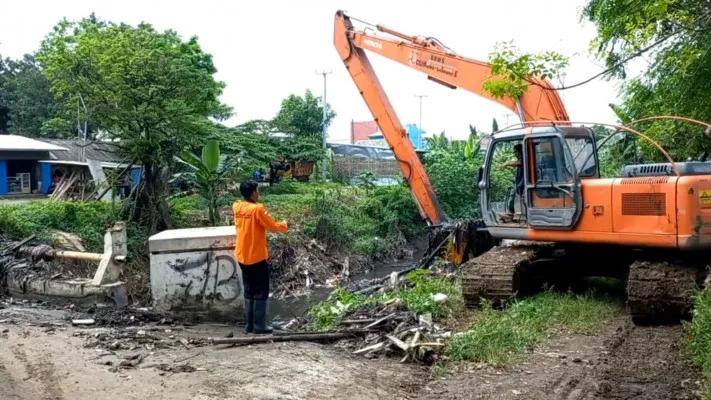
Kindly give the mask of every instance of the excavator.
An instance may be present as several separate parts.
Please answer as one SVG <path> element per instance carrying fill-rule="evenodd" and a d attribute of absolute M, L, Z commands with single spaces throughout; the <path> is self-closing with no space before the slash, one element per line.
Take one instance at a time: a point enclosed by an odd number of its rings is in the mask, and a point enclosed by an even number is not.
<path fill-rule="evenodd" d="M 590 124 L 572 123 L 558 93 L 549 81 L 531 77 L 529 89 L 517 99 L 495 97 L 483 90 L 483 84 L 492 74 L 491 64 L 458 55 L 436 38 L 407 35 L 381 25 L 373 25 L 337 10 L 334 23 L 334 44 L 338 53 L 396 158 L 420 212 L 430 229 L 431 237 L 449 231 L 449 258 L 461 265 L 462 294 L 468 307 L 477 307 L 482 299 L 502 303 L 525 291 L 541 289 L 537 285 L 591 276 L 626 279 L 627 307 L 635 323 L 683 318 L 691 312 L 694 291 L 705 283 L 709 250 L 711 246 L 711 163 L 700 161 L 676 162 L 656 143 L 669 162 L 623 166 L 621 177 L 601 178 L 598 152 L 603 140 L 598 143 Z M 366 50 L 426 74 L 428 79 L 452 89 L 460 88 L 500 104 L 516 113 L 522 122 L 493 134 L 476 181 L 480 191 L 480 219 L 473 221 L 447 221 L 443 213 L 425 169 L 370 63 Z M 520 158 L 516 188 L 503 199 L 498 162 L 506 152 L 516 148 Z M 617 132 L 631 132 L 651 141 L 648 137 L 626 125 L 614 126 Z M 354 22 L 367 27 L 356 30 Z"/>

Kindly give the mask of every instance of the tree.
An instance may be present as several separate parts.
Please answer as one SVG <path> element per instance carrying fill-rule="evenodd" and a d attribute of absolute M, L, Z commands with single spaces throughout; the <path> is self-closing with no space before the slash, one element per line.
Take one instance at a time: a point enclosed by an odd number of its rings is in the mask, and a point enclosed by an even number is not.
<path fill-rule="evenodd" d="M 492 133 L 498 132 L 499 128 L 498 122 L 497 122 L 496 118 L 493 118 L 492 125 Z"/>
<path fill-rule="evenodd" d="M 282 101 L 280 110 L 273 120 L 273 124 L 280 132 L 297 136 L 321 135 L 324 123 L 323 110 L 323 105 L 320 97 L 315 97 L 310 90 L 306 90 L 305 95 L 301 96 L 293 94 L 290 95 Z M 326 104 L 327 114 L 325 123 L 328 127 L 336 115 L 335 111 L 331 109 L 330 105 Z"/>
<path fill-rule="evenodd" d="M 219 222 L 219 214 L 217 205 L 218 193 L 219 188 L 225 183 L 227 174 L 234 168 L 238 161 L 236 157 L 223 155 L 221 154 L 219 144 L 217 140 L 209 140 L 202 149 L 202 153 L 200 157 L 188 151 L 183 151 L 178 160 L 186 165 L 191 171 L 185 174 L 194 185 L 197 191 L 208 203 L 208 214 L 210 225 L 215 227 Z"/>
<path fill-rule="evenodd" d="M 220 120 L 228 117 L 232 111 L 218 100 L 225 85 L 214 78 L 216 71 L 211 55 L 204 52 L 199 45 L 196 36 L 184 41 L 174 30 L 159 32 L 146 22 L 135 26 L 103 21 L 92 15 L 77 22 L 61 20 L 43 41 L 38 58 L 56 96 L 68 98 L 68 104 L 76 105 L 82 98 L 87 107 L 89 119 L 106 131 L 108 136 L 119 140 L 119 152 L 127 161 L 140 163 L 143 167 L 143 177 L 136 192 L 130 217 L 153 231 L 167 228 L 172 225 L 166 200 L 169 178 L 175 157 L 184 149 L 204 143 L 206 133 L 214 128 L 209 117 Z"/>
<path fill-rule="evenodd" d="M 241 158 L 240 167 L 236 172 L 245 173 L 258 168 L 266 168 L 269 163 L 278 155 L 278 140 L 271 136 L 274 132 L 274 128 L 270 121 L 260 120 L 253 120 L 231 128 L 216 123 L 209 137 L 218 141 L 225 154 Z"/>
<path fill-rule="evenodd" d="M 300 161 L 312 161 L 320 159 L 324 156 L 322 145 L 322 134 L 324 123 L 329 126 L 336 114 L 328 104 L 322 104 L 321 99 L 314 96 L 308 89 L 303 96 L 291 95 L 283 100 L 279 111 L 272 122 L 278 132 L 286 134 L 288 136 L 279 142 L 282 154 L 291 160 Z M 326 119 L 324 122 L 324 107 L 326 107 Z"/>
<path fill-rule="evenodd" d="M 505 43 L 497 43 L 494 51 L 488 55 L 491 66 L 491 76 L 486 79 L 483 84 L 483 89 L 496 98 L 510 97 L 516 99 L 527 91 L 533 77 L 544 79 L 549 79 L 561 73 L 568 64 L 568 58 L 554 51 L 543 52 L 539 54 L 523 53 L 510 42 Z"/>
<path fill-rule="evenodd" d="M 652 0 L 641 2 L 626 0 L 589 0 L 581 15 L 596 25 L 598 34 L 591 44 L 593 52 L 607 63 L 606 78 L 627 78 L 627 66 L 625 61 L 646 53 L 649 64 L 647 71 L 623 84 L 621 92 L 622 101 L 614 111 L 629 120 L 651 115 L 683 115 L 711 121 L 711 54 L 708 44 L 711 40 L 711 10 L 707 0 Z M 656 121 L 635 126 L 660 142 L 676 160 L 697 155 L 709 145 L 702 128 L 674 121 Z M 646 141 L 640 141 L 640 146 L 647 161 L 663 160 L 661 154 Z"/>
<path fill-rule="evenodd" d="M 43 75 L 37 62 L 33 55 L 27 54 L 20 60 L 0 59 L 0 132 L 5 131 L 32 137 L 37 137 L 41 136 L 59 138 L 67 137 L 72 134 L 70 126 L 64 115 L 66 110 L 63 99 L 55 99 L 50 92 L 50 85 L 48 79 Z"/>

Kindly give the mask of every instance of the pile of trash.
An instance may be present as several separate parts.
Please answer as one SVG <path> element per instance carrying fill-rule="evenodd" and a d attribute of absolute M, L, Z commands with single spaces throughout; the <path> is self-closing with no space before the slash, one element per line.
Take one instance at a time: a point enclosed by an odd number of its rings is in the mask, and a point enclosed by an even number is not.
<path fill-rule="evenodd" d="M 429 313 L 418 314 L 409 308 L 404 300 L 394 295 L 413 288 L 413 283 L 406 279 L 404 273 L 395 272 L 390 276 L 354 286 L 360 289 L 348 291 L 348 296 L 358 296 L 360 300 L 359 305 L 344 304 L 336 297 L 331 299 L 320 312 L 336 319 L 334 329 L 324 332 L 313 333 L 314 320 L 310 321 L 304 318 L 295 318 L 282 328 L 289 332 L 278 335 L 293 335 L 293 340 L 304 338 L 328 340 L 338 340 L 335 346 L 368 358 L 383 356 L 396 356 L 403 362 L 411 362 L 428 365 L 436 363 L 439 359 L 447 338 L 453 333 L 444 326 L 433 321 L 433 316 Z M 441 293 L 426 293 L 427 300 L 435 304 L 448 301 L 448 295 Z M 363 296 L 368 300 L 362 302 Z M 340 289 L 342 294 L 345 289 Z"/>
<path fill-rule="evenodd" d="M 337 343 L 338 347 L 346 349 L 357 355 L 362 355 L 367 358 L 372 358 L 380 356 L 395 356 L 401 358 L 400 362 L 408 361 L 428 365 L 436 363 L 439 359 L 440 352 L 445 345 L 444 340 L 451 336 L 451 332 L 444 327 L 433 322 L 431 314 L 418 315 L 409 310 L 400 299 L 396 298 L 385 303 L 374 306 L 362 308 L 346 314 L 340 322 L 339 327 L 346 329 L 361 329 L 369 332 L 361 339 L 347 339 Z"/>
<path fill-rule="evenodd" d="M 362 272 L 368 264 L 363 257 L 353 256 L 340 256 L 328 253 L 326 246 L 315 240 L 287 240 L 281 238 L 272 245 L 270 250 L 271 260 L 271 279 L 274 289 L 273 298 L 298 297 L 307 294 L 310 289 L 317 287 L 335 287 L 348 280 L 350 275 Z"/>

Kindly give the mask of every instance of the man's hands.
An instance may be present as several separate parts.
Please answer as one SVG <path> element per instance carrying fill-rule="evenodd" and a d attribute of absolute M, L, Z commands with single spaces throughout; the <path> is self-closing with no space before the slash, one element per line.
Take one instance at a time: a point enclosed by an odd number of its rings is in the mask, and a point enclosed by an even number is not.
<path fill-rule="evenodd" d="M 502 169 L 509 167 L 516 166 L 520 165 L 520 161 L 516 160 L 510 160 L 503 163 L 497 168 Z"/>

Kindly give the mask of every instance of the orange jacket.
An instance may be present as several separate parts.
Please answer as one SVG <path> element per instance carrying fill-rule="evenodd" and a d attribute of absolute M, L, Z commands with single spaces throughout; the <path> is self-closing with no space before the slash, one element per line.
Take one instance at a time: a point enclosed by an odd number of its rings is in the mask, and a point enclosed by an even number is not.
<path fill-rule="evenodd" d="M 232 207 L 237 238 L 234 255 L 240 264 L 253 264 L 268 259 L 269 255 L 267 245 L 267 231 L 277 231 L 282 232 L 286 231 L 288 227 L 286 222 L 276 222 L 273 217 L 269 215 L 264 204 L 241 201 L 236 201 Z"/>

